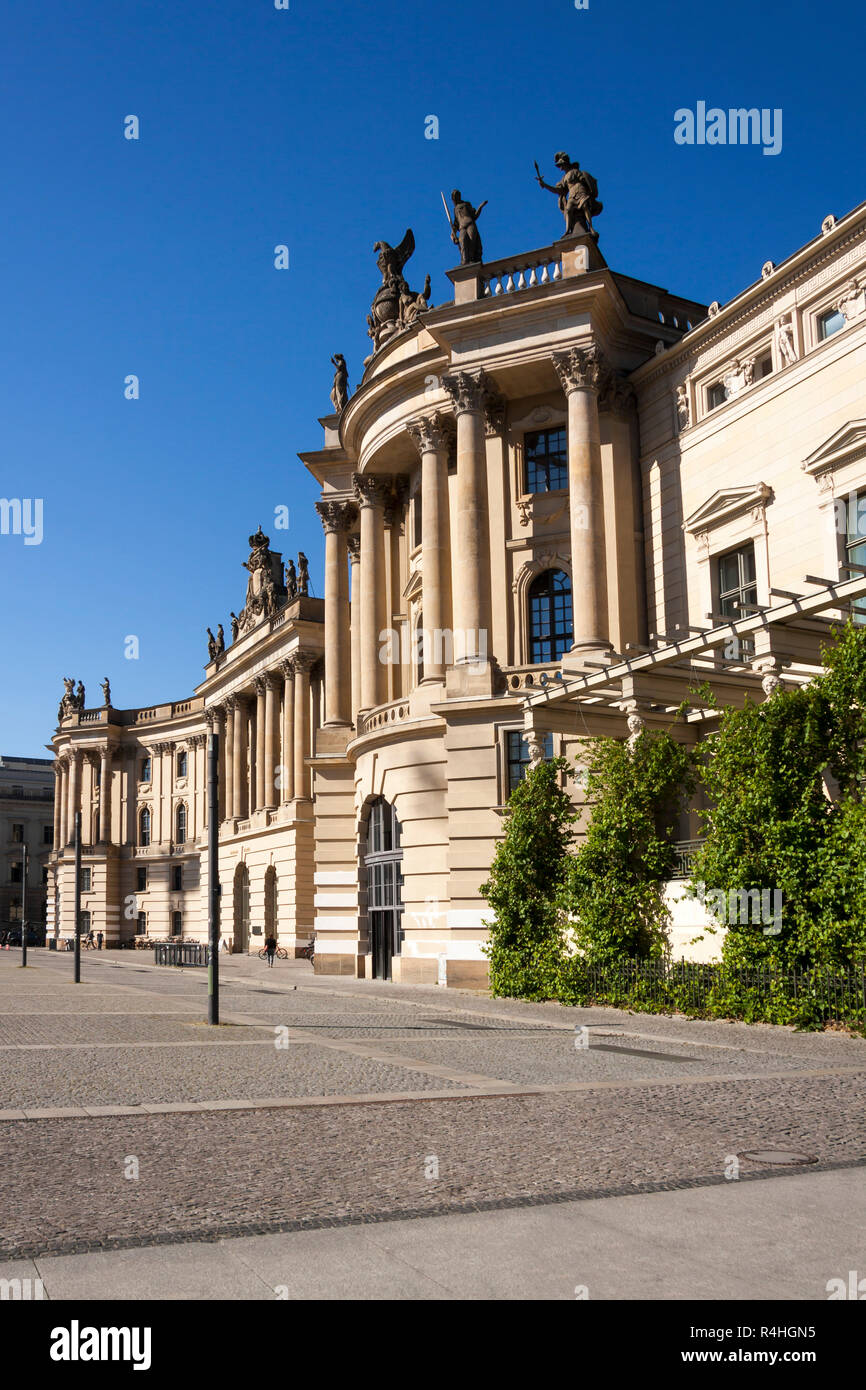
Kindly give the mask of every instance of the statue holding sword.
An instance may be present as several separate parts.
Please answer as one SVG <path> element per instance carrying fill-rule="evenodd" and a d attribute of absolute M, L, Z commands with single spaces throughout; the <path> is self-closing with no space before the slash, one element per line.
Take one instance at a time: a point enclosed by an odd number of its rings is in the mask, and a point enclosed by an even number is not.
<path fill-rule="evenodd" d="M 448 209 L 444 194 L 440 194 L 451 231 L 452 242 L 460 247 L 461 265 L 480 263 L 482 259 L 482 243 L 477 228 L 476 222 L 488 200 L 484 200 L 476 209 L 470 202 L 463 200 L 459 188 L 451 191 L 451 199 L 454 205 L 453 219 Z"/>
<path fill-rule="evenodd" d="M 585 233 L 597 240 L 599 236 L 592 223 L 592 218 L 600 213 L 603 205 L 598 200 L 598 187 L 594 178 L 576 162 L 572 162 L 566 152 L 560 151 L 555 154 L 554 161 L 561 175 L 560 181 L 555 186 L 545 182 L 535 161 L 536 180 L 541 188 L 556 194 L 566 222 L 566 236 Z"/>

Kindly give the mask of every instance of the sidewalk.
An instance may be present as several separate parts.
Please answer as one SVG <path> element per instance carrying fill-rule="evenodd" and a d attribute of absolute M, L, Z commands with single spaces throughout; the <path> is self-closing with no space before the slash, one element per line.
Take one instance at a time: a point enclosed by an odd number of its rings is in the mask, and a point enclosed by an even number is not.
<path fill-rule="evenodd" d="M 645 1299 L 826 1300 L 828 1280 L 866 1269 L 866 1186 L 860 1169 L 830 1173 L 777 1177 L 757 1182 L 422 1219 L 392 1221 L 204 1243 L 190 1242 L 0 1264 L 0 1278 L 41 1278 L 49 1299 L 308 1300 L 420 1300 Z"/>

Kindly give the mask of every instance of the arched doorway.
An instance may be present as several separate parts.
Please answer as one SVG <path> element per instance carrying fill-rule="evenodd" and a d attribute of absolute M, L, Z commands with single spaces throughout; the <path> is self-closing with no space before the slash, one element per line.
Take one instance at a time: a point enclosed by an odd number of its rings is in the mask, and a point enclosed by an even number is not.
<path fill-rule="evenodd" d="M 401 827 L 393 807 L 381 797 L 370 805 L 365 850 L 365 863 L 367 890 L 367 910 L 374 979 L 391 979 L 393 956 L 399 953 L 403 907 L 402 898 L 402 866 Z"/>
<path fill-rule="evenodd" d="M 239 863 L 235 870 L 233 886 L 233 952 L 246 952 L 249 945 L 250 911 L 249 874 L 247 867 L 244 863 Z"/>

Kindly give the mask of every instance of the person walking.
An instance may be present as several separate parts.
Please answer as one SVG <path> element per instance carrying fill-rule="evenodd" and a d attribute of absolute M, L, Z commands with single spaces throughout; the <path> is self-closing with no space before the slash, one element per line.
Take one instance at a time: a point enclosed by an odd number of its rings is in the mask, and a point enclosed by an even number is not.
<path fill-rule="evenodd" d="M 104 934 L 101 930 L 97 932 L 97 949 L 101 951 L 103 947 Z"/>
<path fill-rule="evenodd" d="M 265 941 L 265 948 L 267 955 L 267 959 L 269 968 L 273 967 L 277 944 L 275 937 L 269 934 Z"/>

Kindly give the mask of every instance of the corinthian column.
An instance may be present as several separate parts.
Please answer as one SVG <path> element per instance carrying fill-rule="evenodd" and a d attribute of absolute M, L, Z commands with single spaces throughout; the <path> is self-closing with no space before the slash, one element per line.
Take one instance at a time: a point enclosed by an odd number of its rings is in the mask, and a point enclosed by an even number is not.
<path fill-rule="evenodd" d="M 350 564 L 351 584 L 350 615 L 351 641 L 351 713 L 353 725 L 357 722 L 357 715 L 361 700 L 360 687 L 361 683 L 360 670 L 361 661 L 360 628 L 360 536 L 356 534 L 347 537 Z"/>
<path fill-rule="evenodd" d="M 453 403 L 457 421 L 456 553 L 452 558 L 452 583 L 454 626 L 455 665 L 476 664 L 488 660 L 490 621 L 489 528 L 484 425 L 484 407 L 494 398 L 495 387 L 483 371 L 472 373 L 459 371 L 442 377 L 442 384 Z"/>
<path fill-rule="evenodd" d="M 111 801 L 112 759 L 113 749 L 108 745 L 103 745 L 100 750 L 100 784 L 99 807 L 99 843 L 107 845 L 111 840 Z"/>
<path fill-rule="evenodd" d="M 370 709 L 383 702 L 385 697 L 385 667 L 379 659 L 380 635 L 384 630 L 386 609 L 384 543 L 384 504 L 390 490 L 385 480 L 356 474 L 352 480 L 360 511 L 361 557 L 360 641 L 361 691 L 361 708 Z"/>
<path fill-rule="evenodd" d="M 246 763 L 246 748 L 247 712 L 245 699 L 239 695 L 234 698 L 233 722 L 234 724 L 232 790 L 233 802 L 232 816 L 238 818 L 244 818 L 247 814 Z"/>
<path fill-rule="evenodd" d="M 265 793 L 263 804 L 269 810 L 275 809 L 277 804 L 276 785 L 277 752 L 279 745 L 277 683 L 277 674 L 269 672 L 265 677 L 265 700 L 264 771 Z"/>
<path fill-rule="evenodd" d="M 63 780 L 63 762 L 58 759 L 54 764 L 55 781 L 53 837 L 53 848 L 56 853 L 62 848 L 63 841 L 61 840 L 62 824 Z"/>
<path fill-rule="evenodd" d="M 283 701 L 283 723 L 281 764 L 282 768 L 282 799 L 283 805 L 294 798 L 294 667 L 290 658 L 282 662 L 280 668 L 284 678 Z"/>
<path fill-rule="evenodd" d="M 74 831 L 75 813 L 81 810 L 80 798 L 82 753 L 80 749 L 72 749 L 70 753 L 70 765 L 67 804 L 67 832 L 70 843 L 74 837 Z"/>
<path fill-rule="evenodd" d="M 224 755 L 225 775 L 224 818 L 229 819 L 235 816 L 235 792 L 234 788 L 235 768 L 234 742 L 235 738 L 235 711 L 236 701 L 234 696 L 228 696 L 225 702 L 225 742 Z"/>
<path fill-rule="evenodd" d="M 317 654 L 312 652 L 296 651 L 292 658 L 294 670 L 294 798 L 310 798 L 310 771 L 305 761 L 310 752 L 310 672 L 317 659 Z"/>
<path fill-rule="evenodd" d="M 266 691 L 266 684 L 263 677 L 255 677 L 254 682 L 256 697 L 255 734 L 255 776 L 254 780 L 255 796 L 255 804 L 252 810 L 258 810 L 264 807 L 266 799 L 265 713 Z"/>
<path fill-rule="evenodd" d="M 568 410 L 568 455 L 574 637 L 571 651 L 580 653 L 609 646 L 603 500 L 598 393 L 609 375 L 598 349 L 591 346 L 554 354 L 553 363 L 567 398 Z"/>
<path fill-rule="evenodd" d="M 451 589 L 449 567 L 449 534 L 447 476 L 447 456 L 448 428 L 454 425 L 445 417 L 437 413 L 410 423 L 408 431 L 421 456 L 422 599 L 424 681 L 442 681 L 445 672 L 444 631 L 449 628 Z"/>
<path fill-rule="evenodd" d="M 353 502 L 327 501 L 316 504 L 325 532 L 325 679 L 324 683 L 325 705 L 325 724 L 347 726 L 350 721 L 349 629 L 348 580 L 345 539 L 348 526 L 354 522 L 358 511 Z"/>

